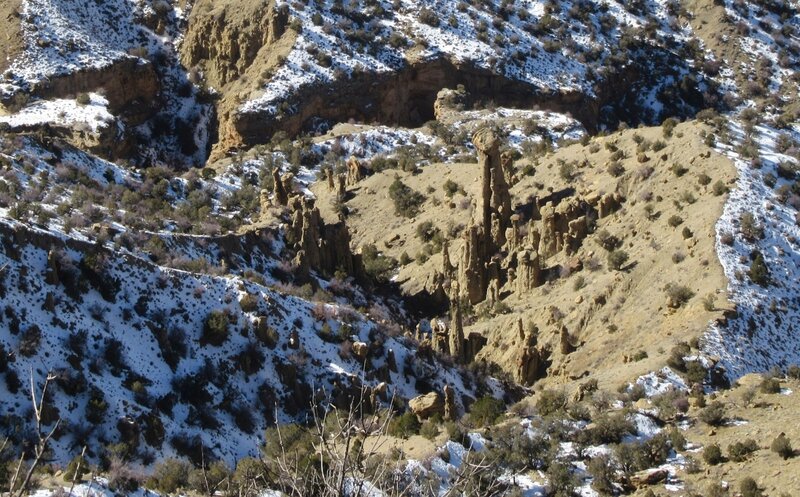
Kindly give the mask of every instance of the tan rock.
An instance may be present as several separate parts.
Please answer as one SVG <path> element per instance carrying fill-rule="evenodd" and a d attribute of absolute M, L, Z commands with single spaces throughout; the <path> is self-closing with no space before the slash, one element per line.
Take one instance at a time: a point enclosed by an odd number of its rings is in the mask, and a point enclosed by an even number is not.
<path fill-rule="evenodd" d="M 436 392 L 430 392 L 430 393 L 418 396 L 409 401 L 409 410 L 420 419 L 426 419 L 436 414 L 444 414 L 444 409 L 445 405 L 441 395 Z"/>
<path fill-rule="evenodd" d="M 348 160 L 346 164 L 347 170 L 346 182 L 348 186 L 353 186 L 360 182 L 363 178 L 361 166 L 357 158 L 351 156 Z"/>
<path fill-rule="evenodd" d="M 353 343 L 352 348 L 354 354 L 359 360 L 363 361 L 367 357 L 369 350 L 369 346 L 364 342 L 357 341 Z"/>
<path fill-rule="evenodd" d="M 449 385 L 445 385 L 444 390 L 444 414 L 443 419 L 446 421 L 454 421 L 457 417 L 455 395 L 455 390 Z"/>

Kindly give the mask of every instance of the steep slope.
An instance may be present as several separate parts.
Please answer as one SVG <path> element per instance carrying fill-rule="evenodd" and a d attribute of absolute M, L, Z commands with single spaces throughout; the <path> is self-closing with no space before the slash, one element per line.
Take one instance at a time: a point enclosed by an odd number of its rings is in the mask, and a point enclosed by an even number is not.
<path fill-rule="evenodd" d="M 19 19 L 10 20 L 17 23 L 23 45 L 11 58 L 0 85 L 0 103 L 6 112 L 15 112 L 25 107 L 31 99 L 76 98 L 88 92 L 102 92 L 112 114 L 118 119 L 112 126 L 114 132 L 103 141 L 102 155 L 113 158 L 130 158 L 145 164 L 157 161 L 198 165 L 205 161 L 213 131 L 206 129 L 213 112 L 199 90 L 193 86 L 177 61 L 174 44 L 180 39 L 185 22 L 183 10 L 165 1 L 116 0 L 99 4 L 74 1 L 26 0 L 21 3 Z"/>
<path fill-rule="evenodd" d="M 700 339 L 709 322 L 721 317 L 726 306 L 726 280 L 715 252 L 714 226 L 725 204 L 724 188 L 736 178 L 731 163 L 702 142 L 710 128 L 688 123 L 679 125 L 666 138 L 662 128 L 639 128 L 570 145 L 534 159 L 523 158 L 513 163 L 512 202 L 524 230 L 541 229 L 536 206 L 554 198 L 557 206 L 619 192 L 624 200 L 617 212 L 592 220 L 590 230 L 575 252 L 560 251 L 541 261 L 543 285 L 523 292 L 514 280 L 501 281 L 499 301 L 465 305 L 464 335 L 476 333 L 488 340 L 477 359 L 498 363 L 519 381 L 526 334 L 532 328 L 542 355 L 538 377 L 544 384 L 591 376 L 605 385 L 616 385 L 635 374 L 643 374 L 663 364 L 675 344 Z M 476 164 L 458 163 L 424 165 L 412 174 L 389 170 L 369 177 L 348 189 L 352 196 L 344 203 L 356 245 L 374 244 L 380 251 L 400 262 L 393 278 L 409 293 L 436 296 L 435 272 L 443 268 L 442 243 L 447 239 L 449 258 L 453 265 L 464 265 L 464 232 L 481 205 L 481 176 Z M 426 197 L 418 213 L 411 220 L 398 214 L 387 191 L 398 175 L 408 187 Z M 686 304 L 670 305 L 669 289 L 686 285 L 692 297 Z M 336 193 L 319 184 L 313 188 L 321 206 L 327 206 Z M 622 250 L 628 257 L 619 271 L 610 267 L 610 253 Z M 486 115 L 496 124 L 507 124 L 496 120 L 503 111 Z M 333 218 L 337 211 L 327 207 L 322 212 Z"/>
<path fill-rule="evenodd" d="M 4 72 L 8 67 L 13 57 L 21 50 L 22 44 L 22 39 L 19 33 L 20 27 L 15 18 L 20 6 L 21 1 L 6 1 L 0 8 L 0 26 L 2 26 L 5 36 L 4 42 L 0 46 L 0 72 Z"/>
<path fill-rule="evenodd" d="M 375 120 L 387 124 L 418 125 L 432 117 L 431 110 L 438 90 L 462 84 L 478 97 L 505 105 L 538 106 L 563 112 L 570 111 L 586 125 L 595 129 L 602 123 L 616 125 L 619 119 L 659 123 L 665 116 L 692 113 L 703 105 L 703 92 L 714 93 L 680 53 L 691 34 L 678 26 L 676 5 L 658 2 L 596 4 L 591 2 L 556 4 L 528 1 L 512 5 L 495 2 L 473 5 L 467 3 L 416 1 L 352 3 L 328 5 L 276 2 L 262 19 L 270 22 L 269 30 L 241 24 L 229 13 L 232 38 L 245 39 L 246 53 L 221 69 L 201 43 L 185 43 L 182 47 L 184 60 L 212 68 L 213 80 L 223 84 L 253 57 L 252 36 L 276 40 L 264 46 L 253 60 L 265 60 L 265 52 L 282 54 L 278 66 L 258 64 L 260 74 L 248 69 L 247 80 L 230 87 L 238 96 L 223 101 L 220 107 L 220 142 L 215 157 L 234 146 L 262 143 L 278 130 L 293 134 L 353 119 L 368 122 Z M 211 38 L 217 38 L 229 28 L 222 24 L 228 6 L 212 7 L 200 3 L 195 14 L 186 41 L 196 39 L 212 24 L 219 24 Z M 286 23 L 281 30 L 272 26 L 277 15 Z M 288 36 L 295 37 L 286 51 Z"/>
<path fill-rule="evenodd" d="M 766 101 L 778 105 L 791 103 L 793 91 L 797 90 L 797 82 L 793 76 L 800 54 L 800 48 L 796 36 L 800 23 L 797 1 L 753 2 L 693 0 L 684 3 L 691 14 L 690 20 L 693 31 L 713 55 L 704 63 L 707 73 L 717 78 L 726 90 L 726 104 L 734 107 L 743 101 Z"/>
<path fill-rule="evenodd" d="M 268 274 L 278 263 L 279 241 L 250 239 L 245 259 L 227 257 L 233 271 L 223 276 L 161 267 L 134 255 L 115 252 L 104 246 L 56 236 L 22 224 L 5 221 L 0 225 L 3 309 L 0 338 L 3 376 L 0 394 L 4 400 L 3 432 L 29 424 L 28 380 L 39 386 L 50 373 L 56 378 L 49 392 L 46 425 L 62 420 L 54 445 L 57 460 L 67 461 L 87 443 L 94 458 L 120 449 L 127 459 L 148 462 L 153 450 L 161 454 L 179 453 L 199 463 L 201 446 L 207 459 L 222 458 L 230 462 L 256 453 L 264 429 L 276 422 L 302 421 L 314 404 L 346 408 L 361 395 L 374 396 L 375 407 L 449 385 L 456 389 L 459 408 L 482 391 L 500 395 L 497 385 L 444 365 L 432 356 L 416 353 L 410 340 L 398 336 L 379 305 L 372 306 L 373 321 L 341 301 L 365 305 L 367 300 L 345 282 L 325 284 L 321 291 L 330 303 L 286 295 L 292 285 L 281 285 Z M 187 251 L 216 264 L 213 255 L 232 250 L 229 242 L 166 240 L 172 254 Z M 333 298 L 332 292 L 349 297 Z"/>
<path fill-rule="evenodd" d="M 717 225 L 717 250 L 728 280 L 730 299 L 735 304 L 736 314 L 723 326 L 713 326 L 706 337 L 705 347 L 709 353 L 717 355 L 734 378 L 750 372 L 762 372 L 773 367 L 784 369 L 800 362 L 800 346 L 795 337 L 800 325 L 800 316 L 796 311 L 800 296 L 797 283 L 800 257 L 800 222 L 798 192 L 798 165 L 796 144 L 800 136 L 796 127 L 779 130 L 765 123 L 748 121 L 732 125 L 729 132 L 723 128 L 720 133 L 730 137 L 720 139 L 719 149 L 733 160 L 739 174 L 739 180 Z"/>

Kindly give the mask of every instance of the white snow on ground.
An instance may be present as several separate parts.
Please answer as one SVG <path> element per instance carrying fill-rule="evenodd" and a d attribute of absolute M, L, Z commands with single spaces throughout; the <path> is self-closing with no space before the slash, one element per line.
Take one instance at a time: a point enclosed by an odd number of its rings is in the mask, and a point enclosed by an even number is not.
<path fill-rule="evenodd" d="M 317 142 L 312 147 L 313 151 L 323 156 L 329 153 L 333 153 L 337 156 L 346 158 L 351 156 L 361 159 L 369 159 L 377 155 L 391 156 L 401 147 L 407 146 L 426 145 L 431 146 L 436 142 L 436 138 L 429 134 L 421 131 L 399 128 L 393 128 L 385 126 L 369 127 L 359 125 L 351 125 L 356 129 L 349 133 Z M 358 130 L 363 127 L 363 131 Z"/>
<path fill-rule="evenodd" d="M 724 0 L 725 12 L 733 25 L 746 27 L 747 32 L 737 39 L 738 48 L 750 58 L 749 71 L 761 77 L 759 66 L 766 62 L 770 63 L 765 73 L 769 78 L 767 86 L 770 91 L 775 91 L 795 73 L 797 59 L 796 55 L 797 41 L 796 34 L 791 34 L 787 29 L 796 31 L 800 26 L 800 16 L 789 12 L 779 13 L 770 8 L 766 9 L 754 2 L 744 2 L 733 0 Z M 735 90 L 736 84 L 732 73 L 721 72 L 719 79 L 725 86 L 728 91 Z M 800 5 L 796 0 L 791 0 L 784 2 L 777 2 L 771 5 L 779 8 L 783 4 L 796 11 Z M 738 94 L 747 94 L 747 88 L 739 88 Z M 745 85 L 754 83 L 754 78 L 750 77 Z M 787 50 L 788 46 L 796 50 Z"/>
<path fill-rule="evenodd" d="M 352 156 L 365 163 L 371 161 L 377 157 L 390 159 L 399 157 L 405 153 L 413 154 L 419 167 L 431 162 L 459 162 L 466 155 L 474 154 L 474 148 L 471 142 L 471 134 L 481 126 L 502 124 L 500 132 L 506 136 L 505 143 L 512 149 L 523 153 L 528 142 L 537 143 L 547 138 L 555 149 L 560 142 L 578 140 L 587 133 L 584 127 L 576 120 L 566 115 L 552 112 L 503 108 L 492 111 L 470 111 L 462 113 L 464 118 L 453 124 L 452 128 L 465 139 L 449 152 L 442 139 L 433 135 L 428 128 L 412 129 L 383 126 L 347 125 L 348 129 L 334 128 L 335 136 L 320 135 L 310 146 L 307 152 L 314 156 L 317 165 L 296 167 L 295 183 L 299 191 L 308 196 L 313 196 L 308 187 L 318 180 L 318 174 L 322 165 L 330 166 L 341 165 Z M 217 191 L 230 193 L 243 187 L 246 183 L 243 178 L 257 178 L 261 170 L 268 164 L 285 172 L 293 169 L 284 152 L 274 151 L 265 153 L 231 164 L 223 173 L 208 181 Z M 536 129 L 528 130 L 522 129 L 523 121 L 531 121 Z"/>
<path fill-rule="evenodd" d="M 104 477 L 94 477 L 87 482 L 74 485 L 74 487 L 68 486 L 61 487 L 55 490 L 41 489 L 30 494 L 30 497 L 52 497 L 56 496 L 65 497 L 116 497 L 118 493 L 110 489 L 108 479 Z M 127 497 L 160 497 L 160 494 L 148 490 L 144 488 L 140 488 L 135 491 L 126 491 L 124 495 Z"/>
<path fill-rule="evenodd" d="M 105 0 L 101 2 L 77 0 L 22 0 L 21 25 L 25 48 L 11 60 L 10 66 L 0 77 L 0 99 L 16 102 L 19 96 L 27 97 L 36 86 L 46 87 L 59 77 L 80 72 L 106 69 L 123 59 L 140 65 L 151 64 L 159 80 L 159 96 L 160 123 L 146 122 L 137 126 L 136 133 L 147 146 L 141 149 L 138 159 L 176 164 L 201 164 L 205 159 L 209 137 L 208 122 L 212 114 L 210 105 L 198 102 L 196 89 L 187 81 L 186 69 L 181 67 L 175 47 L 180 41 L 186 22 L 183 12 L 172 7 L 171 2 L 142 0 Z M 16 114 L 2 119 L 14 125 L 29 125 L 46 123 L 89 126 L 95 131 L 110 117 L 98 110 L 92 115 L 90 109 L 81 109 L 61 99 L 48 102 L 33 102 Z M 92 86 L 92 75 L 78 79 L 79 91 L 103 91 Z M 176 130 L 192 128 L 191 138 L 184 136 L 179 139 Z M 164 29 L 158 33 L 149 30 L 148 25 L 158 24 Z M 93 96 L 91 108 L 105 105 Z M 196 147 L 187 146 L 191 139 Z"/>
<path fill-rule="evenodd" d="M 646 397 L 651 397 L 677 390 L 680 391 L 688 391 L 688 387 L 682 378 L 668 367 L 664 367 L 659 372 L 651 372 L 636 379 L 636 383 L 644 387 Z"/>
<path fill-rule="evenodd" d="M 88 68 L 102 69 L 121 59 L 129 57 L 128 51 L 148 44 L 148 40 L 142 38 L 145 34 L 135 20 L 147 3 L 139 0 L 111 0 L 100 2 L 77 0 L 23 0 L 22 5 L 22 25 L 25 48 L 13 61 L 6 74 L 6 82 L 0 84 L 0 93 L 12 92 L 22 86 L 46 80 L 52 77 Z"/>
<path fill-rule="evenodd" d="M 578 140 L 586 134 L 586 130 L 580 122 L 567 115 L 548 111 L 514 109 L 500 107 L 493 111 L 469 111 L 459 114 L 461 118 L 454 126 L 472 131 L 483 125 L 490 125 L 502 120 L 502 130 L 507 136 L 506 144 L 511 148 L 522 151 L 524 142 L 528 140 L 538 142 L 545 138 L 557 145 L 561 141 L 569 141 Z M 526 122 L 532 124 L 535 132 L 526 134 L 521 128 Z M 506 121 L 517 121 L 517 123 L 510 124 Z"/>
<path fill-rule="evenodd" d="M 284 423 L 301 416 L 311 398 L 310 389 L 292 409 L 286 403 L 301 383 L 330 391 L 334 382 L 359 376 L 365 384 L 378 384 L 377 377 L 363 378 L 362 364 L 320 332 L 326 323 L 334 335 L 347 322 L 357 340 L 370 344 L 378 325 L 352 309 L 335 303 L 326 306 L 282 293 L 267 273 L 267 286 L 230 274 L 223 277 L 159 267 L 139 256 L 114 254 L 99 259 L 102 273 L 100 281 L 116 289 L 104 294 L 99 282 L 88 283 L 78 265 L 93 248 L 61 235 L 50 238 L 47 232 L 3 218 L 0 224 L 5 240 L 14 229 L 33 234 L 28 239 L 42 241 L 20 246 L 16 252 L 4 245 L 0 250 L 0 267 L 4 267 L 0 343 L 6 351 L 19 351 L 23 336 L 40 336 L 36 354 L 30 356 L 17 352 L 17 360 L 10 366 L 24 385 L 32 367 L 37 385 L 49 369 L 66 375 L 83 387 L 54 389 L 54 403 L 71 407 L 60 412 L 64 426 L 92 428 L 85 412 L 90 396 L 101 396 L 108 410 L 93 432 L 117 440 L 117 421 L 129 416 L 145 431 L 154 415 L 164 426 L 161 451 L 166 457 L 176 452 L 173 439 L 201 440 L 205 447 L 229 462 L 256 452 L 268 423 L 265 412 L 275 413 L 269 402 L 277 402 L 277 420 Z M 446 383 L 467 395 L 460 371 L 417 357 L 404 337 L 385 337 L 381 349 L 394 351 L 397 372 L 389 371 L 389 393 L 406 399 L 418 394 L 415 384 L 422 377 L 441 392 Z M 207 315 L 214 310 L 229 314 L 230 334 L 221 346 L 198 345 Z M 14 389 L 2 381 L 0 389 L 5 414 L 26 417 L 29 404 L 25 388 Z M 49 248 L 63 245 L 58 284 L 45 283 Z M 67 461 L 74 455 L 73 438 L 67 434 L 53 443 L 56 460 Z M 277 346 L 271 347 L 256 337 L 255 327 L 259 315 L 277 335 Z M 204 254 L 213 262 L 214 243 L 196 238 L 194 255 Z M 257 353 L 255 368 L 248 373 L 238 365 L 247 350 Z M 244 311 L 238 301 L 246 294 L 256 296 L 256 309 Z M 173 241 L 172 254 L 180 248 L 191 250 L 192 238 Z M 387 364 L 385 354 L 374 355 L 371 366 L 376 370 Z M 298 332 L 299 349 L 286 348 L 291 332 Z M 69 343 L 84 332 L 86 343 L 76 351 Z M 245 257 L 255 264 L 268 255 L 254 252 Z M 140 381 L 144 387 L 137 394 L 132 391 L 132 381 Z M 495 380 L 488 380 L 494 395 L 501 395 Z M 261 405 L 267 411 L 251 409 L 253 405 Z M 190 386 L 199 378 L 202 384 Z"/>
<path fill-rule="evenodd" d="M 60 126 L 80 128 L 94 132 L 106 127 L 115 121 L 115 117 L 108 111 L 108 101 L 101 95 L 94 93 L 89 93 L 90 102 L 86 104 L 80 104 L 74 99 L 58 99 L 34 102 L 26 106 L 16 113 L 8 115 L 0 115 L 0 123 L 6 123 L 12 128 L 23 128 L 48 123 Z"/>
<path fill-rule="evenodd" d="M 775 143 L 778 133 L 775 129 L 762 125 L 755 126 L 755 140 L 761 160 L 761 167 L 753 167 L 752 162 L 740 156 L 736 147 L 745 138 L 741 125 L 733 124 L 730 129 L 734 145 L 718 144 L 718 151 L 731 158 L 740 176 L 724 207 L 724 211 L 716 226 L 716 249 L 727 279 L 729 299 L 736 305 L 737 317 L 728 320 L 727 326 L 712 324 L 705 335 L 703 344 L 704 352 L 719 357 L 729 376 L 734 379 L 750 372 L 764 372 L 775 366 L 785 368 L 792 364 L 800 364 L 800 341 L 797 336 L 800 325 L 800 287 L 797 283 L 800 278 L 800 228 L 796 221 L 797 210 L 779 198 L 779 188 L 791 184 L 793 180 L 780 177 L 777 168 L 780 163 L 797 164 L 795 159 L 776 150 Z M 751 252 L 758 250 L 762 253 L 769 271 L 770 283 L 766 288 L 753 283 L 748 276 Z M 751 213 L 763 230 L 763 238 L 750 243 L 741 234 L 740 221 L 744 213 Z M 730 246 L 722 242 L 725 234 L 734 234 L 734 243 Z M 776 180 L 774 188 L 766 185 L 764 179 L 768 174 Z M 796 127 L 784 131 L 797 140 L 800 136 Z"/>

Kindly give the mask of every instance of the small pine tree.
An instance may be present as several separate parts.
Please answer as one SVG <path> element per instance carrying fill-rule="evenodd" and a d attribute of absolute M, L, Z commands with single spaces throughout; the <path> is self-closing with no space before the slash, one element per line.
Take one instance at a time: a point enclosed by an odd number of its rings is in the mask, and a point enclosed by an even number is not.
<path fill-rule="evenodd" d="M 703 452 L 703 458 L 706 463 L 710 465 L 717 465 L 723 461 L 722 453 L 719 445 L 715 444 L 710 445 L 706 446 Z"/>
<path fill-rule="evenodd" d="M 766 288 L 769 282 L 769 271 L 764 259 L 760 251 L 755 251 L 754 258 L 748 271 L 748 275 L 752 282 Z"/>
<path fill-rule="evenodd" d="M 208 315 L 204 324 L 203 331 L 201 338 L 201 344 L 210 344 L 214 346 L 220 346 L 226 341 L 229 333 L 228 326 L 228 316 L 224 311 L 215 310 Z"/>

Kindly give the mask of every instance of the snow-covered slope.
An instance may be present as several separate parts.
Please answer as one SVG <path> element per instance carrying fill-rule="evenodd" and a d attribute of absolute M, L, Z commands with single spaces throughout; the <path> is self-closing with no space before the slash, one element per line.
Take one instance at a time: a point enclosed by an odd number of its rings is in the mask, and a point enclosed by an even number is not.
<path fill-rule="evenodd" d="M 798 214 L 798 160 L 786 153 L 797 153 L 785 148 L 800 138 L 797 127 L 781 130 L 765 125 L 756 125 L 748 137 L 740 123 L 731 127 L 732 145 L 719 144 L 719 151 L 731 157 L 739 172 L 738 182 L 731 192 L 722 216 L 717 224 L 717 251 L 729 283 L 728 294 L 736 309 L 736 316 L 727 320 L 726 325 L 713 324 L 706 335 L 705 350 L 718 356 L 732 379 L 750 372 L 763 372 L 775 366 L 783 368 L 800 363 L 800 340 L 796 337 L 800 327 L 800 286 L 800 228 Z M 753 281 L 749 275 L 757 251 L 762 255 L 768 271 L 768 282 L 763 286 Z M 752 215 L 756 226 L 746 226 L 746 215 Z M 743 157 L 749 143 L 751 157 L 757 154 L 758 160 Z"/>
<path fill-rule="evenodd" d="M 85 106 L 68 101 L 90 91 L 113 96 L 112 113 L 119 119 L 118 132 L 110 136 L 115 140 L 130 140 L 136 153 L 126 152 L 138 163 L 167 162 L 178 165 L 198 165 L 205 161 L 211 135 L 207 127 L 213 113 L 207 102 L 202 102 L 198 90 L 189 82 L 186 70 L 180 67 L 174 45 L 179 42 L 185 27 L 184 12 L 167 1 L 115 0 L 100 2 L 37 0 L 24 0 L 21 4 L 20 22 L 24 48 L 11 59 L 9 67 L 0 78 L 0 103 L 5 104 L 13 114 L 2 119 L 13 127 L 36 124 L 65 125 L 79 131 L 108 121 L 107 116 L 87 115 Z M 53 102 L 39 102 L 39 98 L 53 99 Z"/>
<path fill-rule="evenodd" d="M 54 446 L 58 460 L 67 461 L 87 443 L 93 456 L 102 454 L 108 444 L 125 442 L 132 456 L 145 458 L 152 450 L 194 457 L 200 445 L 229 462 L 257 452 L 264 429 L 273 423 L 304 419 L 315 395 L 319 403 L 346 401 L 351 385 L 387 383 L 387 392 L 378 396 L 384 406 L 394 396 L 407 399 L 417 394 L 419 388 L 442 390 L 445 384 L 453 385 L 460 393 L 474 396 L 481 387 L 498 394 L 497 384 L 484 382 L 414 351 L 412 342 L 342 303 L 337 291 L 356 292 L 349 302 L 367 301 L 343 281 L 338 289 L 324 282 L 328 304 L 288 295 L 284 291 L 302 292 L 271 277 L 270 267 L 279 266 L 277 255 L 254 247 L 247 257 L 229 258 L 235 269 L 225 276 L 188 272 L 155 265 L 139 257 L 112 252 L 101 246 L 57 236 L 5 219 L 0 224 L 3 310 L 0 320 L 0 341 L 4 381 L 0 383 L 4 420 L 25 425 L 31 421 L 28 381 L 41 385 L 48 371 L 58 375 L 48 403 L 56 408 L 63 425 Z M 169 242 L 172 253 L 186 252 L 187 256 L 206 256 L 214 265 L 222 245 L 199 241 Z M 354 344 L 361 342 L 369 349 L 365 356 L 357 357 Z M 210 335 L 210 318 L 215 318 L 221 335 Z M 379 305 L 371 310 L 385 320 Z M 274 241 L 273 248 L 281 251 L 282 244 Z"/>
<path fill-rule="evenodd" d="M 109 0 L 101 2 L 89 2 L 73 0 L 23 0 L 21 7 L 21 18 L 25 49 L 13 59 L 0 84 L 0 92 L 9 94 L 69 73 L 91 69 L 103 69 L 125 58 L 137 58 L 159 49 L 171 42 L 170 38 L 178 34 L 175 29 L 156 33 L 143 24 L 149 20 L 164 18 L 164 26 L 175 26 L 181 19 L 182 12 L 173 10 L 169 2 L 151 2 L 144 0 Z"/>
<path fill-rule="evenodd" d="M 631 61 L 622 59 L 603 68 L 604 62 L 619 49 L 620 40 L 634 31 L 640 36 L 646 26 L 649 34 L 641 39 L 646 47 L 671 46 L 687 38 L 690 33 L 678 25 L 676 5 L 665 1 L 629 2 L 575 2 L 551 3 L 535 0 L 525 0 L 511 4 L 494 1 L 475 4 L 429 0 L 406 0 L 399 2 L 376 2 L 363 5 L 357 1 L 331 5 L 313 3 L 307 6 L 289 2 L 280 2 L 288 7 L 292 21 L 289 26 L 302 26 L 294 47 L 281 67 L 265 85 L 259 95 L 241 105 L 241 113 L 257 112 L 273 114 L 286 110 L 286 104 L 298 92 L 313 86 L 323 86 L 362 74 L 381 74 L 398 71 L 410 65 L 444 58 L 455 65 L 481 69 L 544 91 L 573 92 L 593 95 L 597 75 Z M 644 99 L 656 96 L 645 94 Z"/>

